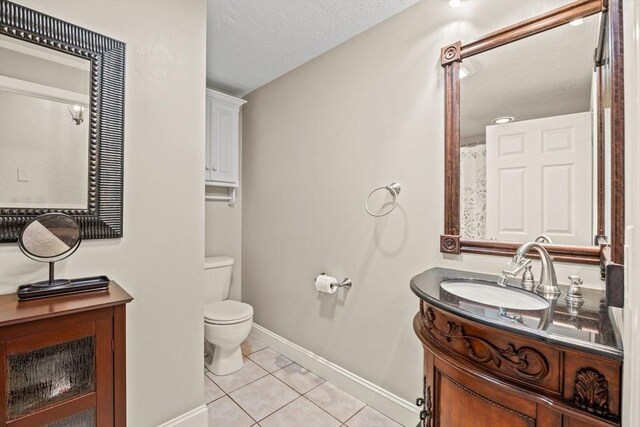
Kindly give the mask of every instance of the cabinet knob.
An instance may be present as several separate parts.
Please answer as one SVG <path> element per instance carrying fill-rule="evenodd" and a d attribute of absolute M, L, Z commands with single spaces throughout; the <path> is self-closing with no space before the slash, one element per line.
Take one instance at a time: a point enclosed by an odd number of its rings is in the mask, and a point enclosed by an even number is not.
<path fill-rule="evenodd" d="M 208 171 L 211 169 L 207 166 L 205 166 L 205 169 Z"/>

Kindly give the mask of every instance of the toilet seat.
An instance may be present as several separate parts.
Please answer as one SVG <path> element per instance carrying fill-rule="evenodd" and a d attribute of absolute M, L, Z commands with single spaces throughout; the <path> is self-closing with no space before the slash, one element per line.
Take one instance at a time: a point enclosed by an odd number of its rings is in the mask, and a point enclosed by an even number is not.
<path fill-rule="evenodd" d="M 252 318 L 253 314 L 253 307 L 248 304 L 231 300 L 226 300 L 208 304 L 204 308 L 204 315 L 205 323 L 220 325 L 225 325 L 241 323 Z"/>

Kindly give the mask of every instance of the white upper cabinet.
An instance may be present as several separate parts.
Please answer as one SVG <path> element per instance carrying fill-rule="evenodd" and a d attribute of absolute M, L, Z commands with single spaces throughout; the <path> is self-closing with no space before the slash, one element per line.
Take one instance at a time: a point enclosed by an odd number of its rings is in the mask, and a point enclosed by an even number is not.
<path fill-rule="evenodd" d="M 239 177 L 239 116 L 241 107 L 247 101 L 207 88 L 206 99 L 206 147 L 205 178 L 207 184 L 233 187 L 238 185 Z"/>

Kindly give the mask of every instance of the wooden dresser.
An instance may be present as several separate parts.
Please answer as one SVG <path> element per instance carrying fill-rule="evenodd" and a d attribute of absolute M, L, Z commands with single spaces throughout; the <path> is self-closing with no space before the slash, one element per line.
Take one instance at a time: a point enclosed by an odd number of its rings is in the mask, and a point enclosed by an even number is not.
<path fill-rule="evenodd" d="M 81 425 L 102 427 L 126 425 L 125 306 L 133 298 L 112 280 L 107 291 L 102 291 L 19 302 L 15 294 L 0 295 L 0 388 L 2 395 L 0 406 L 0 426 L 17 427 Z"/>

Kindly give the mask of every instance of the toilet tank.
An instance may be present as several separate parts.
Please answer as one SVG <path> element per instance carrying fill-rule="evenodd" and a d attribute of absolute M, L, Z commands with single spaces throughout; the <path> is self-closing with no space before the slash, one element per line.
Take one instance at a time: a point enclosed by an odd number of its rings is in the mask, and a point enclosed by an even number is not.
<path fill-rule="evenodd" d="M 226 300 L 228 299 L 232 275 L 232 270 L 234 262 L 233 258 L 225 256 L 219 256 L 217 257 L 209 257 L 205 258 L 205 279 L 204 292 L 205 304 Z"/>

